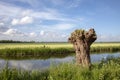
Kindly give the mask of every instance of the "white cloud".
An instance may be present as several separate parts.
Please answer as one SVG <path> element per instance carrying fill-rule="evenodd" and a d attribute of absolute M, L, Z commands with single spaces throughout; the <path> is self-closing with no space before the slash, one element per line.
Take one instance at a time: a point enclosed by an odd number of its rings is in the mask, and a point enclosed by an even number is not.
<path fill-rule="evenodd" d="M 36 19 L 43 20 L 54 20 L 59 21 L 63 21 L 67 22 L 65 21 L 77 22 L 77 20 L 71 18 L 65 17 L 65 15 L 61 13 L 54 9 L 48 8 L 43 11 L 39 11 L 29 10 L 31 9 L 27 10 L 25 10 L 20 14 L 23 16 L 30 16 Z"/>
<path fill-rule="evenodd" d="M 47 25 L 36 25 L 37 29 L 38 30 L 42 29 L 44 32 L 44 34 L 46 30 L 51 31 L 55 31 L 58 32 L 56 31 L 60 32 L 70 30 L 75 28 L 76 26 L 77 25 L 70 23 L 72 24 L 68 23 L 57 23 L 59 24 Z"/>
<path fill-rule="evenodd" d="M 8 39 L 11 35 L 13 37 L 14 35 L 14 37 L 18 36 L 16 37 L 22 36 L 26 36 L 26 34 L 21 32 L 16 29 L 9 28 L 7 31 L 1 33 L 3 34 L 7 36 L 8 36 Z"/>
<path fill-rule="evenodd" d="M 68 37 L 68 35 L 66 34 L 62 34 L 61 37 L 64 38 Z"/>
<path fill-rule="evenodd" d="M 36 37 L 38 35 L 34 32 L 31 32 L 30 35 L 30 37 Z"/>
<path fill-rule="evenodd" d="M 8 35 L 11 35 L 16 34 L 17 30 L 15 29 L 8 29 L 7 31 L 2 34 Z"/>
<path fill-rule="evenodd" d="M 68 24 L 66 23 L 64 24 L 57 24 L 53 26 L 54 29 L 61 30 L 67 30 L 71 29 L 75 27 L 76 26 L 72 24 Z"/>
<path fill-rule="evenodd" d="M 40 30 L 40 35 L 44 35 L 45 34 L 43 29 L 41 32 Z"/>
<path fill-rule="evenodd" d="M 43 35 L 39 35 L 40 39 L 39 37 L 39 41 L 45 41 L 49 42 L 52 41 L 50 42 L 56 41 L 60 42 L 63 41 L 67 41 L 68 34 L 67 36 L 67 34 L 54 31 L 45 30 L 44 33 L 44 37 Z"/>
<path fill-rule="evenodd" d="M 20 21 L 20 24 L 28 24 L 33 22 L 33 18 L 28 16 L 23 17 Z"/>
<path fill-rule="evenodd" d="M 119 38 L 120 35 L 116 35 L 108 34 L 101 34 L 97 35 L 97 41 L 103 42 L 107 42 L 112 41 L 112 42 L 116 41 L 120 41 L 120 36 Z"/>
<path fill-rule="evenodd" d="M 64 17 L 61 17 L 63 16 L 56 12 L 52 12 L 51 13 L 52 9 L 50 10 L 49 8 L 49 11 L 33 12 L 33 10 L 30 15 L 31 16 L 38 19 L 45 20 L 54 20 L 61 21 L 65 21 L 65 20 L 67 21 L 70 20 Z"/>
<path fill-rule="evenodd" d="M 24 8 L 9 4 L 9 3 L 0 2 L 0 8 L 1 8 L 0 12 L 0 16 L 4 16 L 3 15 L 7 17 L 8 18 L 9 18 L 8 22 L 9 21 L 11 20 L 9 19 L 13 19 L 11 23 L 13 25 L 21 24 L 25 24 L 33 22 L 33 19 L 41 21 L 42 20 L 52 20 L 61 21 L 68 22 L 66 21 L 70 22 L 77 21 L 77 20 L 70 18 L 69 18 L 65 15 L 64 14 L 59 12 L 58 10 L 50 8 L 45 8 L 44 10 L 36 11 L 32 9 L 24 9 Z M 29 2 L 29 0 L 28 0 L 24 2 Z M 32 1 L 30 0 L 30 4 Z M 21 19 L 22 18 L 24 19 Z"/>
<path fill-rule="evenodd" d="M 11 23 L 12 25 L 16 25 L 19 24 L 19 20 L 17 19 L 13 19 Z"/>
<path fill-rule="evenodd" d="M 28 16 L 26 16 L 20 19 L 13 19 L 11 23 L 12 25 L 25 24 L 29 24 L 33 22 L 33 18 Z"/>
<path fill-rule="evenodd" d="M 3 24 L 1 21 L 0 26 L 4 26 L 4 22 Z"/>
<path fill-rule="evenodd" d="M 24 26 L 24 30 L 22 29 L 20 29 L 27 32 L 26 35 L 28 36 L 26 37 L 24 35 L 25 35 L 25 32 L 21 32 L 18 30 L 16 30 L 21 28 L 16 27 L 16 29 L 11 29 L 11 27 L 6 27 L 8 28 L 4 27 L 0 28 L 0 32 L 4 33 L 5 36 L 6 34 L 8 39 L 10 36 L 8 35 L 15 35 L 10 37 L 12 38 L 10 39 L 20 40 L 18 39 L 25 40 L 31 40 L 48 41 L 65 41 L 67 36 L 64 34 L 58 33 L 62 31 L 73 29 L 75 27 L 74 23 L 75 19 L 67 17 L 69 16 L 67 15 L 66 15 L 62 13 L 61 13 L 57 10 L 49 8 L 46 8 L 43 10 L 44 9 L 40 10 L 34 10 L 31 8 L 32 9 L 27 9 L 26 7 L 26 9 L 22 7 L 19 7 L 15 5 L 8 3 L 1 3 L 1 0 L 0 3 L 0 16 L 4 16 L 3 15 L 9 19 L 7 23 L 7 21 L 4 21 L 9 25 L 11 26 L 12 25 L 16 26 L 19 25 Z M 41 26 L 37 27 L 35 26 L 35 28 L 31 27 L 31 30 L 30 28 L 27 24 L 28 24 L 33 23 L 33 27 L 35 23 L 36 26 L 37 25 L 41 24 L 40 20 L 41 21 L 43 22 L 43 24 L 42 24 L 44 28 L 41 28 Z M 49 21 L 47 20 L 51 21 L 55 20 L 58 24 L 47 25 L 45 24 L 44 23 L 45 21 Z M 34 0 L 32 3 L 32 0 L 22 0 L 24 3 L 28 3 L 34 6 Z M 37 32 L 35 31 L 40 30 L 41 30 L 40 32 L 38 31 L 41 38 L 37 39 L 38 35 L 36 34 Z M 30 33 L 26 31 L 29 29 L 30 29 L 31 33 Z M 18 37 L 21 36 L 22 34 L 25 37 Z M 62 2 L 59 4 L 63 4 L 65 2 Z M 48 30 L 50 31 L 45 31 Z M 54 31 L 56 32 L 51 32 Z M 55 0 L 57 1 L 59 0 Z M 61 0 L 63 1 L 65 0 Z M 56 2 L 55 4 L 57 4 Z M 26 24 L 24 25 L 22 24 Z M 59 32 L 57 32 L 58 30 Z M 10 23 L 12 24 L 9 24 Z M 38 28 L 40 29 L 37 29 Z"/>

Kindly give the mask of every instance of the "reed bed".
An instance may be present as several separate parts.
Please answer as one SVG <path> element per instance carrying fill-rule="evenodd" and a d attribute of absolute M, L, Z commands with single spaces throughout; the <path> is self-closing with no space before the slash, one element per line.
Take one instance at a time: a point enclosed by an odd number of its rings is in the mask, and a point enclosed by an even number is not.
<path fill-rule="evenodd" d="M 91 49 L 92 54 L 93 53 L 97 53 L 108 52 L 113 53 L 111 52 L 116 52 L 120 51 L 120 46 L 92 46 Z"/>
<path fill-rule="evenodd" d="M 74 52 L 74 51 L 70 51 L 73 49 L 63 48 L 52 48 L 52 49 L 48 47 L 44 48 L 45 47 L 36 48 L 38 47 L 34 48 L 10 48 L 0 49 L 0 56 L 1 58 L 12 59 L 16 59 L 31 58 L 31 57 L 34 58 L 47 59 L 53 57 L 60 57 L 58 58 L 63 57 L 70 55 L 72 53 L 70 52 Z"/>
<path fill-rule="evenodd" d="M 55 65 L 53 63 L 47 71 L 40 72 L 42 71 L 36 70 L 38 71 L 26 71 L 14 69 L 10 69 L 7 65 L 4 69 L 0 70 L 0 80 L 120 80 L 120 58 L 114 59 L 116 58 L 109 58 L 106 60 L 104 60 L 99 63 L 93 64 L 90 70 L 85 68 L 83 68 L 77 65 L 74 64 L 76 63 L 64 63 L 57 66 L 53 66 Z"/>
<path fill-rule="evenodd" d="M 75 53 L 74 48 L 73 50 L 72 44 L 66 43 L 50 43 L 46 44 L 44 43 L 40 44 L 39 42 L 39 44 L 35 43 L 12 43 L 14 44 L 10 43 L 7 44 L 5 43 L 1 44 L 0 45 L 0 57 L 3 58 L 23 58 L 28 57 L 28 58 L 32 56 L 33 57 L 37 57 L 46 59 L 52 57 L 62 57 L 67 56 L 72 53 Z M 91 48 L 91 53 L 95 53 L 110 52 L 116 52 L 120 51 L 120 43 L 96 43 L 92 45 Z"/>

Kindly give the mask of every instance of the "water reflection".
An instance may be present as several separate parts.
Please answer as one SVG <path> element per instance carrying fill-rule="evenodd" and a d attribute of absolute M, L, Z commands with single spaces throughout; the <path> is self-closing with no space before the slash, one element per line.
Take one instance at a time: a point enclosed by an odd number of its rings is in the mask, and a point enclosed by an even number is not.
<path fill-rule="evenodd" d="M 92 63 L 97 62 L 99 62 L 103 59 L 107 59 L 107 57 L 120 57 L 120 53 L 104 53 L 102 54 L 91 54 L 91 61 Z"/>
<path fill-rule="evenodd" d="M 57 64 L 65 62 L 71 62 L 75 60 L 75 56 L 68 56 L 64 58 L 52 58 L 44 60 L 40 59 L 36 59 L 24 60 L 10 60 L 8 61 L 8 65 L 10 68 L 14 68 L 28 70 L 33 70 L 42 69 L 40 70 L 46 69 L 51 65 L 49 64 L 56 63 Z M 107 58 L 108 56 L 119 57 L 120 57 L 120 53 L 114 53 L 112 54 L 108 53 L 105 53 L 101 54 L 91 54 L 91 62 L 98 62 L 102 60 L 103 58 Z M 0 68 L 6 67 L 5 66 L 7 62 L 6 60 L 2 59 L 0 59 Z"/>

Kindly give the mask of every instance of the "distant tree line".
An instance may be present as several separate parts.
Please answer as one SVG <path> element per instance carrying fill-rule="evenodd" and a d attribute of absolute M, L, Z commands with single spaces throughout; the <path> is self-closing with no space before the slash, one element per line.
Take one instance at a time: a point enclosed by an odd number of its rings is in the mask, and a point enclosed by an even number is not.
<path fill-rule="evenodd" d="M 35 43 L 35 41 L 20 41 L 8 40 L 0 40 L 0 43 Z"/>

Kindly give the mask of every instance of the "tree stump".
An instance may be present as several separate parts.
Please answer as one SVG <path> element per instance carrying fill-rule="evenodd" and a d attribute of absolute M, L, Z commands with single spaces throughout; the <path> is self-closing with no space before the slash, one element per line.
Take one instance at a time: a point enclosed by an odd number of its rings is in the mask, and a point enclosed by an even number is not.
<path fill-rule="evenodd" d="M 75 31 L 71 33 L 71 35 L 68 39 L 68 41 L 72 43 L 76 53 L 76 64 L 78 64 L 84 67 L 90 67 L 91 66 L 90 51 L 90 47 L 93 42 L 97 39 L 96 33 L 95 33 L 94 29 L 89 29 L 91 30 L 87 31 L 81 29 L 79 30 L 75 30 Z"/>

